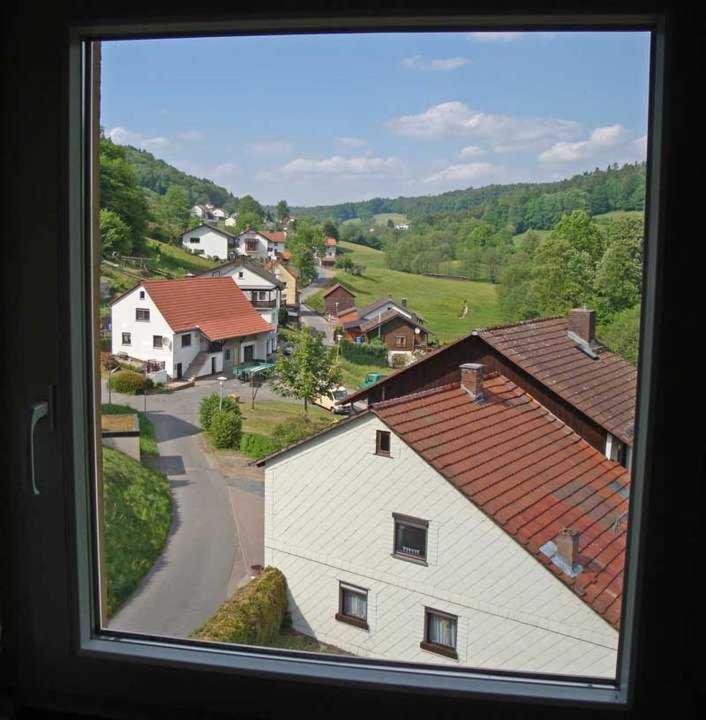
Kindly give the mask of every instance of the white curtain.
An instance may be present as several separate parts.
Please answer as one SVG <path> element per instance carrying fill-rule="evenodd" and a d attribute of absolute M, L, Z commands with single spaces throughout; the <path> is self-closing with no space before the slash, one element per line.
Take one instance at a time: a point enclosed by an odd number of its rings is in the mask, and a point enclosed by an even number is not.
<path fill-rule="evenodd" d="M 452 647 L 456 647 L 456 621 L 453 619 L 437 615 L 430 613 L 428 619 L 428 628 L 429 642 Z"/>
<path fill-rule="evenodd" d="M 350 590 L 344 588 L 343 595 L 343 614 L 363 619 L 366 619 L 367 613 L 367 596 L 364 594 Z"/>

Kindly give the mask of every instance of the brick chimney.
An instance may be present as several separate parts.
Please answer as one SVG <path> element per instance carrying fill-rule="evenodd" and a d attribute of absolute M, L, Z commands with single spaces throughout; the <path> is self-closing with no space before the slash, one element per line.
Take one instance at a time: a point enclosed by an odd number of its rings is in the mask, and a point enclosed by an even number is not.
<path fill-rule="evenodd" d="M 578 556 L 578 547 L 580 536 L 579 532 L 570 528 L 565 528 L 556 537 L 555 542 L 557 553 L 563 562 L 571 569 L 576 564 Z"/>
<path fill-rule="evenodd" d="M 461 387 L 465 389 L 471 396 L 475 400 L 479 400 L 483 399 L 483 391 L 484 365 L 480 363 L 465 363 L 460 365 L 461 379 Z"/>
<path fill-rule="evenodd" d="M 577 339 L 590 346 L 595 343 L 595 325 L 596 315 L 595 310 L 582 308 L 570 310 L 568 314 L 568 330 L 569 336 L 576 336 L 571 339 Z"/>

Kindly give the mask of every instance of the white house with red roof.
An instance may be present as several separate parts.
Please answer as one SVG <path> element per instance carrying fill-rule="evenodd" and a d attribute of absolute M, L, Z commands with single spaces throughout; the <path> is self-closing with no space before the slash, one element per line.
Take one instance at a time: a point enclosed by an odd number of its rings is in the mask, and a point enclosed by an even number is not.
<path fill-rule="evenodd" d="M 518 386 L 498 373 L 485 373 L 482 364 L 464 364 L 460 381 L 373 405 L 367 411 L 265 459 L 265 561 L 285 574 L 294 629 L 359 656 L 500 670 L 612 678 L 616 669 L 625 554 L 629 477 L 624 468 L 604 456 Z"/>
<path fill-rule="evenodd" d="M 283 231 L 259 231 L 247 229 L 238 236 L 238 252 L 242 255 L 255 259 L 262 260 L 275 259 L 283 254 L 285 250 L 287 232 Z"/>
<path fill-rule="evenodd" d="M 323 264 L 331 265 L 335 263 L 337 252 L 337 242 L 336 238 L 332 237 L 325 237 L 325 250 L 324 255 L 322 259 Z"/>
<path fill-rule="evenodd" d="M 152 361 L 163 367 L 171 378 L 192 378 L 230 371 L 235 365 L 251 360 L 266 360 L 276 342 L 276 329 L 263 319 L 231 277 L 195 277 L 181 279 L 144 281 L 111 302 L 112 338 L 112 353 L 145 362 Z"/>
<path fill-rule="evenodd" d="M 235 256 L 239 252 L 237 236 L 208 223 L 202 224 L 181 234 L 182 247 L 195 254 L 211 258 L 216 258 L 224 260 Z"/>

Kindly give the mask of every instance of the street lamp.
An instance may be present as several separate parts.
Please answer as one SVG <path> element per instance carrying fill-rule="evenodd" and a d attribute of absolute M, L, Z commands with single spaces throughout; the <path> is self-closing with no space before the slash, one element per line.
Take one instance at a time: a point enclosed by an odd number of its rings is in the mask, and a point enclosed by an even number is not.
<path fill-rule="evenodd" d="M 224 383 L 228 378 L 224 376 L 218 376 L 219 388 L 219 411 L 223 410 L 222 409 L 223 391 Z"/>

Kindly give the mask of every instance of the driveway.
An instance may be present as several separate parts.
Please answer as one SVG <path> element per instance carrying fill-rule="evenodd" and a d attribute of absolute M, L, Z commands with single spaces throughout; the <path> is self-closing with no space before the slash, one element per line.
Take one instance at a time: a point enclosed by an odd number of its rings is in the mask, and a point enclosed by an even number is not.
<path fill-rule="evenodd" d="M 261 470 L 247 467 L 244 461 L 241 469 L 225 467 L 203 449 L 201 431 L 198 422 L 198 405 L 203 397 L 219 390 L 217 379 L 199 380 L 193 388 L 147 397 L 147 413 L 154 426 L 160 456 L 154 463 L 169 479 L 174 505 L 173 523 L 165 550 L 128 602 L 110 621 L 109 627 L 119 630 L 185 638 L 209 619 L 232 591 L 250 577 L 250 565 L 262 564 L 264 487 Z M 113 393 L 111 401 L 144 410 L 144 398 Z M 247 398 L 247 387 L 229 380 L 225 385 L 225 393 L 235 391 Z M 272 391 L 265 386 L 260 390 L 259 398 L 272 397 Z M 108 402 L 107 389 L 103 386 L 103 402 Z"/>

